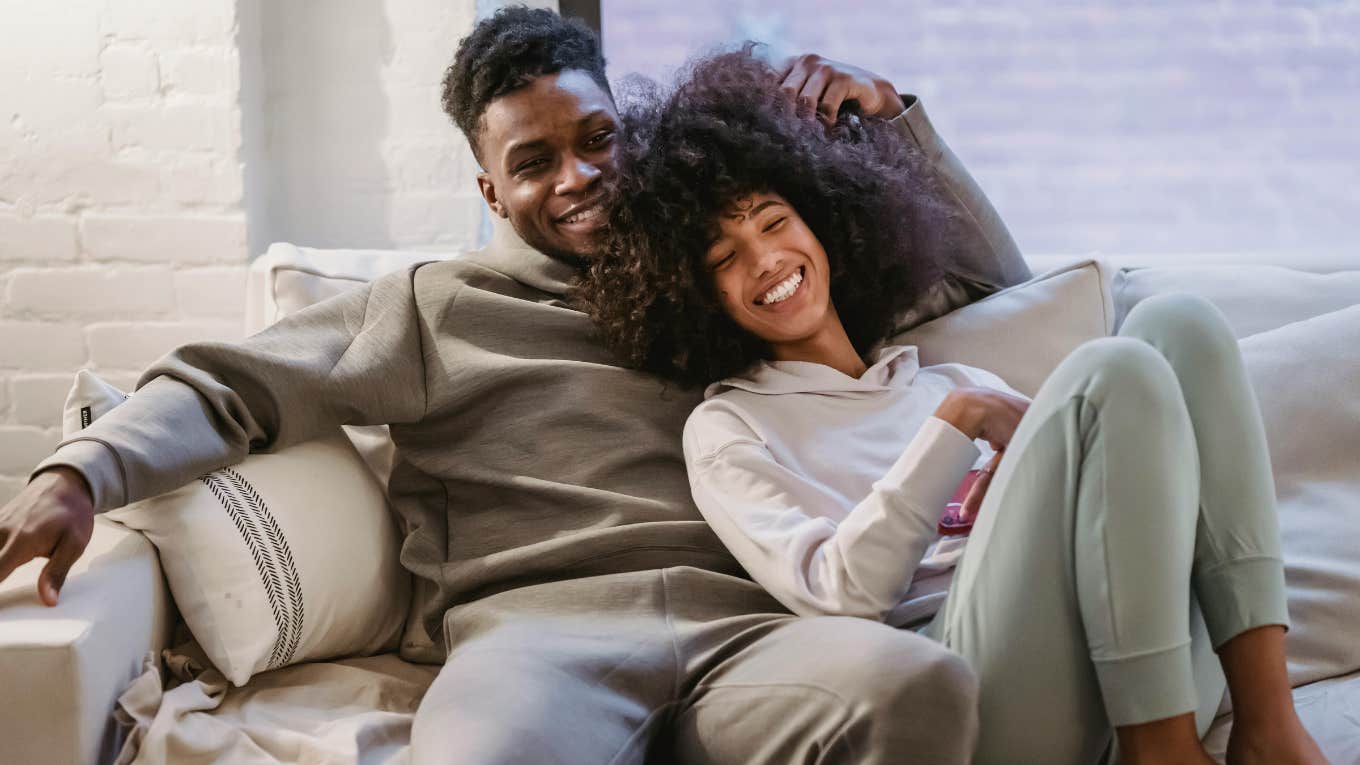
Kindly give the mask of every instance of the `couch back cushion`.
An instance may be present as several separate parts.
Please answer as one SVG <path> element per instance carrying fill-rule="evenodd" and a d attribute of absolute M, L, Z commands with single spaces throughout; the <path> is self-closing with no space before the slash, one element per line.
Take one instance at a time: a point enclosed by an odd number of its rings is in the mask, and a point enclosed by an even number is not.
<path fill-rule="evenodd" d="M 1203 296 L 1222 310 L 1237 337 L 1245 337 L 1360 303 L 1360 269 L 1328 273 L 1312 273 L 1274 265 L 1210 266 L 1186 265 L 1152 268 L 1120 269 L 1115 275 L 1112 289 L 1116 307 L 1116 328 L 1137 302 L 1153 295 L 1168 292 L 1186 292 Z"/>
<path fill-rule="evenodd" d="M 1355 305 L 1246 338 L 1240 342 L 1245 364 L 1260 406 L 1267 435 L 1276 490 L 1292 627 L 1287 636 L 1289 673 L 1293 686 L 1360 670 L 1360 302 Z"/>

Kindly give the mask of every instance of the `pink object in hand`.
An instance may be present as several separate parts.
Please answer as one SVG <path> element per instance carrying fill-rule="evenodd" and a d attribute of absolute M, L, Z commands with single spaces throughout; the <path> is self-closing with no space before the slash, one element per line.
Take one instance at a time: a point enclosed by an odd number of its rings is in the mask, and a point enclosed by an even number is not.
<path fill-rule="evenodd" d="M 945 511 L 938 524 L 938 531 L 941 536 L 961 536 L 966 535 L 970 532 L 973 525 L 973 519 L 964 520 L 960 518 L 963 504 L 972 486 L 983 471 L 970 469 L 946 506 Z"/>

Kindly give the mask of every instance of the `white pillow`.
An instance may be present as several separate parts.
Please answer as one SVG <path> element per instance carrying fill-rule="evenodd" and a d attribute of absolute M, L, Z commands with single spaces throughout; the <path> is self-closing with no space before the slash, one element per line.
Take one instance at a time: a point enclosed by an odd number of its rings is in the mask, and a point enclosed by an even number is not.
<path fill-rule="evenodd" d="M 1055 270 L 1000 291 L 889 339 L 887 343 L 917 345 L 922 366 L 948 362 L 961 363 L 991 371 L 1025 395 L 1033 397 L 1053 369 L 1075 348 L 1090 339 L 1107 336 L 1112 332 L 1114 311 L 1109 286 L 1111 279 L 1108 269 L 1100 260 L 1085 260 Z"/>
<path fill-rule="evenodd" d="M 1206 298 L 1223 312 L 1236 337 L 1242 338 L 1360 303 L 1360 270 L 1321 274 L 1268 265 L 1213 265 L 1209 266 L 1174 266 L 1120 270 L 1114 277 L 1112 289 L 1115 299 L 1117 328 L 1134 305 L 1150 296 L 1166 292 L 1189 292 Z"/>
<path fill-rule="evenodd" d="M 106 517 L 143 533 L 156 547 L 170 588 L 184 621 L 211 661 L 234 685 L 243 686 L 254 674 L 300 662 L 387 651 L 397 646 L 409 606 L 411 577 L 398 562 L 401 538 L 381 488 L 347 439 L 338 430 L 331 436 L 271 453 L 251 455 L 239 464 L 204 476 L 176 490 L 106 513 Z M 104 414 L 126 396 L 87 371 L 80 372 L 68 398 L 64 421 L 80 426 L 81 411 L 88 411 L 87 421 Z"/>
<path fill-rule="evenodd" d="M 1356 305 L 1243 339 L 1239 344 L 1263 415 L 1275 480 L 1292 628 L 1286 637 L 1290 680 L 1293 686 L 1360 670 L 1360 305 Z"/>

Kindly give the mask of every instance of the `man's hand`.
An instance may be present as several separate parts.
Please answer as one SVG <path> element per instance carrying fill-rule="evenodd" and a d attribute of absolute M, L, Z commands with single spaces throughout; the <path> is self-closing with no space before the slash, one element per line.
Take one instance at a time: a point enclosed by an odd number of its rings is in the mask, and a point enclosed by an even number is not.
<path fill-rule="evenodd" d="M 815 105 L 818 115 L 829 123 L 834 123 L 841 107 L 847 101 L 857 101 L 862 115 L 892 119 L 905 111 L 905 105 L 892 84 L 882 77 L 861 68 L 827 59 L 815 54 L 804 54 L 791 57 L 775 68 L 783 78 L 781 89 L 794 99 L 802 99 L 811 105 Z"/>
<path fill-rule="evenodd" d="M 59 467 L 39 473 L 13 500 L 0 508 L 0 581 L 4 580 L 19 566 L 35 558 L 44 557 L 49 559 L 38 580 L 38 594 L 44 604 L 54 607 L 69 569 L 87 547 L 93 531 L 94 511 L 91 492 L 83 477 L 71 468 Z"/>

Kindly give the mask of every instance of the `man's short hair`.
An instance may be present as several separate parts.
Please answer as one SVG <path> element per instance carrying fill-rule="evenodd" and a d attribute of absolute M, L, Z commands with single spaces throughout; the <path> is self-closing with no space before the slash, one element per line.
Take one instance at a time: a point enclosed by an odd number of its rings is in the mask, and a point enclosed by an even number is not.
<path fill-rule="evenodd" d="M 471 33 L 460 41 L 453 62 L 446 71 L 443 82 L 442 107 L 465 135 L 480 160 L 479 136 L 482 116 L 491 101 L 529 84 L 536 77 L 572 69 L 584 71 L 612 98 L 605 72 L 605 63 L 596 34 L 580 20 L 564 18 L 551 10 L 511 6 L 478 23 Z"/>

